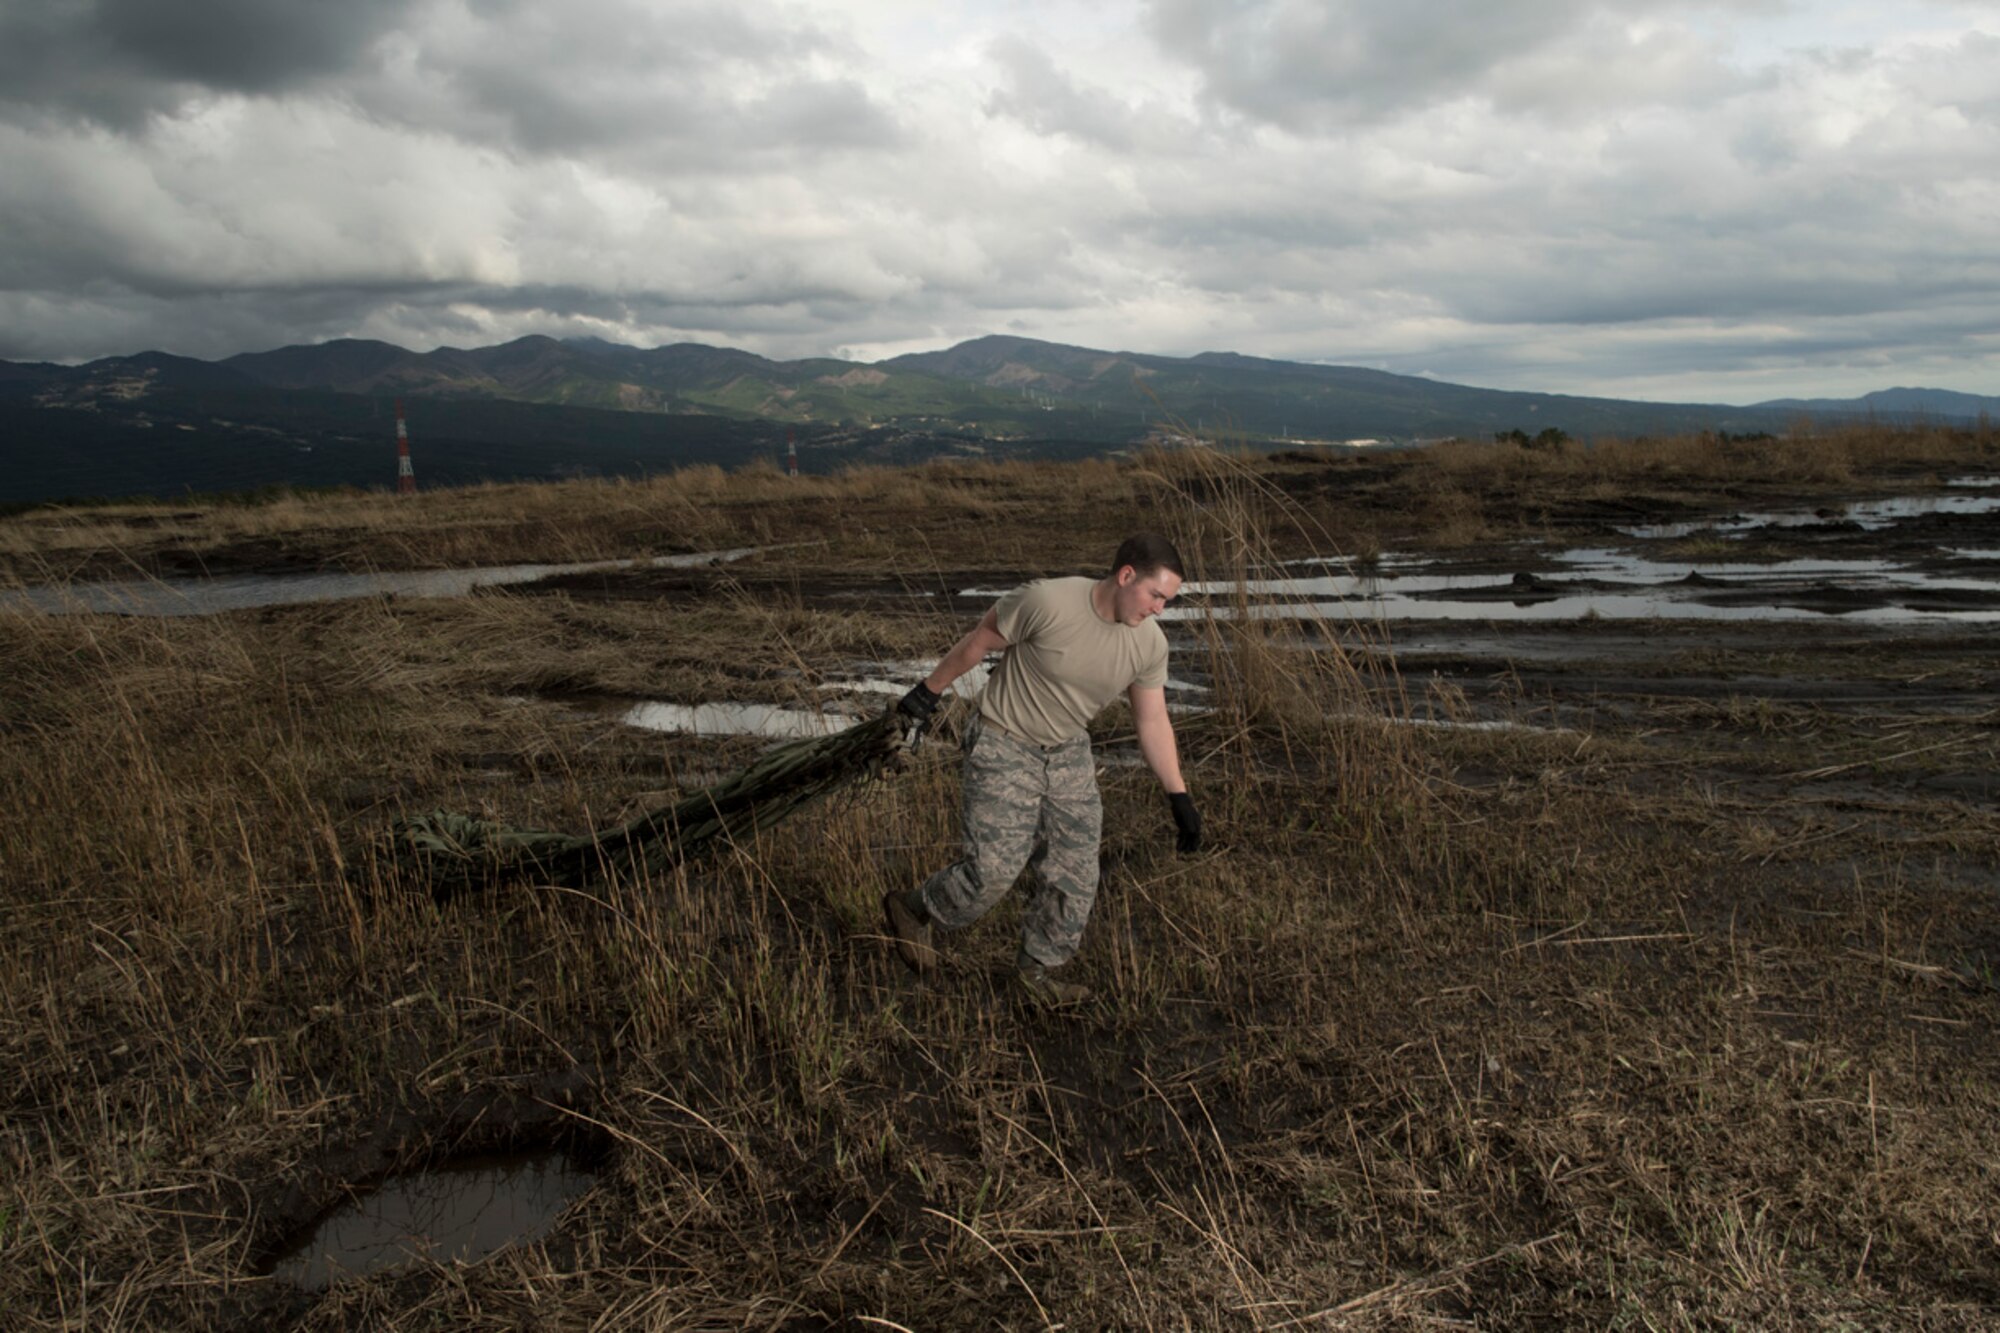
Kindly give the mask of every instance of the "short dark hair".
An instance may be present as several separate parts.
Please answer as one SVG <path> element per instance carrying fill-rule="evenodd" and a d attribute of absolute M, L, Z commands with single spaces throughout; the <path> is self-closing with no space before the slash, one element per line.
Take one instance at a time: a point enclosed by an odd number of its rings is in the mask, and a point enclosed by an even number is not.
<path fill-rule="evenodd" d="M 1172 542 L 1163 536 L 1152 533 L 1140 533 L 1127 538 L 1118 547 L 1111 566 L 1111 573 L 1115 577 L 1119 570 L 1130 565 L 1138 577 L 1143 578 L 1158 570 L 1165 569 L 1184 579 L 1186 575 L 1180 554 Z"/>

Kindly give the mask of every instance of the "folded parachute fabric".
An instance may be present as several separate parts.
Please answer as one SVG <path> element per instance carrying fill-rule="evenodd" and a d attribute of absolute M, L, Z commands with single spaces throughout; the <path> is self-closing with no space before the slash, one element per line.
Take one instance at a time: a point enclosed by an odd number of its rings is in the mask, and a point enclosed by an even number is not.
<path fill-rule="evenodd" d="M 588 836 L 514 827 L 459 813 L 437 811 L 396 820 L 387 834 L 389 860 L 439 900 L 509 882 L 525 881 L 579 887 L 614 870 L 659 869 L 697 854 L 718 841 L 725 842 L 777 824 L 802 807 L 842 787 L 879 774 L 906 754 L 902 727 L 892 711 L 831 735 L 789 742 L 771 749 L 739 773 L 621 826 Z"/>

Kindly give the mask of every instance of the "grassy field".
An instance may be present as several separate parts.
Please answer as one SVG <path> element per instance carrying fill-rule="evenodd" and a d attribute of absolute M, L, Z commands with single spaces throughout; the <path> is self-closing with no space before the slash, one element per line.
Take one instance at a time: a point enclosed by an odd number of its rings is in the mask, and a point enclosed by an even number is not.
<path fill-rule="evenodd" d="M 1073 1013 L 1026 1008 L 1007 988 L 1016 905 L 949 941 L 939 982 L 909 976 L 880 934 L 878 899 L 954 856 L 956 749 L 931 743 L 908 773 L 852 791 L 722 855 L 577 891 L 525 884 L 440 907 L 402 882 L 379 839 L 397 813 L 444 807 L 572 831 L 617 821 L 749 761 L 758 743 L 635 732 L 604 701 L 733 699 L 811 707 L 854 664 L 934 659 L 965 626 L 940 587 L 1094 568 L 1130 528 L 1167 530 L 1214 579 L 1289 557 L 1499 544 L 1603 521 L 1886 492 L 2000 464 L 1991 432 L 1860 432 L 1799 443 L 1686 440 L 1548 451 L 1466 446 L 1339 462 L 1190 452 L 1092 464 L 955 466 L 801 479 L 700 469 L 650 482 L 27 513 L 0 520 L 0 559 L 16 581 L 202 569 L 420 567 L 768 547 L 743 562 L 656 579 L 489 592 L 450 601 L 370 600 L 172 620 L 0 613 L 0 1164 L 0 1311 L 8 1328 L 1051 1328 L 1991 1327 L 2000 1303 L 2000 830 L 1990 778 L 2000 760 L 1988 641 L 1973 635 L 1779 632 L 1751 643 L 1662 633 L 1647 689 L 1622 700 L 1532 697 L 1505 677 L 1399 677 L 1379 629 L 1223 618 L 1189 624 L 1174 669 L 1210 687 L 1179 733 L 1210 843 L 1186 858 L 1117 709 L 1098 724 L 1106 804 L 1105 883 L 1077 970 L 1099 996 Z M 351 1186 L 462 1151 L 564 1142 L 603 1170 L 549 1238 L 470 1267 L 421 1265 L 307 1293 L 258 1272 L 279 1246 Z M 1411 727 L 1463 713 L 1469 690 L 1538 730 Z"/>
<path fill-rule="evenodd" d="M 735 472 L 702 465 L 650 480 L 485 486 L 425 493 L 406 504 L 373 492 L 292 496 L 244 504 L 138 502 L 32 510 L 0 519 L 0 581 L 49 582 L 67 579 L 297 568 L 394 569 L 605 559 L 777 543 L 816 543 L 793 561 L 805 576 L 820 567 L 912 575 L 942 567 L 1025 569 L 1097 565 L 1131 522 L 1173 517 L 1212 483 L 1178 475 L 1173 453 L 1133 460 L 873 468 L 791 479 L 763 460 Z M 1288 553 L 1363 556 L 1382 548 L 1454 549 L 1635 515 L 1663 516 L 1937 484 L 1958 468 L 1994 467 L 2000 438 L 1988 431 L 1855 428 L 1791 439 L 1744 441 L 1697 437 L 1528 449 L 1459 442 L 1387 454 L 1291 452 L 1260 460 L 1257 471 L 1268 498 L 1282 497 L 1298 514 L 1269 533 Z"/>

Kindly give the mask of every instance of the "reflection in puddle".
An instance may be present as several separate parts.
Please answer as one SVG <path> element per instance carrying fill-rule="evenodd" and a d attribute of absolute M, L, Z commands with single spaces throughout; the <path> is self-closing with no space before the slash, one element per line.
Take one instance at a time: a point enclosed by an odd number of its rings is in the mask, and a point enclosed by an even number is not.
<path fill-rule="evenodd" d="M 1849 505 L 1848 516 L 1863 527 L 1873 529 L 1883 527 L 1900 520 L 1934 514 L 1966 515 L 1989 514 L 2000 510 L 2000 497 L 1988 496 L 1946 496 L 1888 499 Z"/>
<path fill-rule="evenodd" d="M 1732 515 L 1721 518 L 1617 527 L 1616 531 L 1631 538 L 1649 540 L 1677 540 L 1700 534 L 1737 538 L 1762 529 L 1789 529 L 1851 525 L 1866 531 L 1880 531 L 1902 521 L 1934 515 L 1980 515 L 2000 512 L 2000 496 L 1943 495 L 1896 498 L 1852 503 L 1837 509 L 1762 512 Z M 1963 479 L 1952 485 L 1994 484 Z"/>
<path fill-rule="evenodd" d="M 1499 732 L 1551 736 L 1575 735 L 1572 728 L 1546 727 L 1504 719 L 1464 720 L 1420 717 L 1400 717 L 1388 716 L 1376 719 L 1386 724 L 1452 731 L 1483 732 Z"/>
<path fill-rule="evenodd" d="M 654 701 L 633 704 L 619 715 L 622 724 L 646 730 L 703 736 L 757 736 L 776 740 L 826 736 L 846 729 L 876 711 L 873 705 L 856 700 L 845 706 L 859 711 L 815 711 L 759 703 L 713 702 L 694 704 Z M 855 665 L 853 678 L 826 681 L 820 688 L 843 693 L 901 697 L 930 667 L 914 663 L 864 663 Z M 961 677 L 947 693 L 975 701 L 989 676 L 989 668 L 982 663 Z M 1165 687 L 1174 694 L 1204 694 L 1207 687 L 1171 678 Z M 878 670 L 891 672 L 889 679 L 859 673 Z M 1184 705 L 1170 703 L 1170 708 L 1183 709 Z"/>
<path fill-rule="evenodd" d="M 1329 558 L 1318 556 L 1290 559 L 1279 562 L 1282 567 L 1301 567 L 1338 568 L 1351 574 L 1369 574 L 1422 566 L 1430 562 L 1431 557 L 1421 553 L 1409 552 L 1381 552 L 1365 561 L 1344 557 Z"/>
<path fill-rule="evenodd" d="M 820 688 L 827 690 L 901 697 L 916 682 L 927 677 L 936 662 L 907 661 L 903 662 L 869 662 L 853 664 L 847 677 L 825 679 Z M 976 700 L 987 682 L 992 667 L 983 661 L 969 670 L 947 690 L 947 694 Z M 1204 693 L 1207 687 L 1170 677 L 1164 687 L 1170 692 Z"/>
<path fill-rule="evenodd" d="M 1679 580 L 1697 570 L 1704 576 L 1745 576 L 1765 579 L 1890 574 L 1895 567 L 1882 560 L 1799 559 L 1770 562 L 1725 562 L 1657 561 L 1611 549 L 1578 548 L 1554 553 L 1550 558 L 1588 577 L 1657 581 Z M 1328 575 L 1310 578 L 1248 580 L 1243 589 L 1252 595 L 1370 597 L 1397 592 L 1412 594 L 1457 590 L 1491 589 L 1509 584 L 1509 576 L 1483 571 L 1465 573 L 1364 576 Z M 1227 596 L 1237 590 L 1235 583 L 1187 583 L 1182 594 L 1208 597 Z"/>
<path fill-rule="evenodd" d="M 538 1240 L 549 1232 L 563 1207 L 592 1187 L 595 1178 L 557 1151 L 460 1159 L 441 1167 L 390 1179 L 328 1215 L 274 1263 L 271 1275 L 311 1289 L 321 1289 L 345 1277 L 377 1272 L 416 1260 L 474 1262 L 508 1245 Z"/>
<path fill-rule="evenodd" d="M 753 703 L 705 703 L 692 705 L 666 702 L 649 702 L 635 705 L 622 715 L 621 722 L 640 729 L 706 736 L 759 736 L 774 739 L 792 739 L 830 735 L 854 725 L 860 718 L 845 715 L 811 712 Z"/>
<path fill-rule="evenodd" d="M 1798 559 L 1768 562 L 1664 562 L 1609 549 L 1576 549 L 1548 556 L 1562 568 L 1559 578 L 1520 574 L 1509 578 L 1493 572 L 1315 576 L 1250 580 L 1240 591 L 1273 601 L 1250 608 L 1254 617 L 1405 620 L 1561 621 L 1581 618 L 1715 620 L 1811 620 L 1837 615 L 1845 620 L 1886 623 L 2000 622 L 2000 580 L 1945 576 L 1877 560 Z M 1161 618 L 1175 622 L 1231 614 L 1226 607 L 1192 605 L 1171 607 Z M 1228 598 L 1239 590 L 1233 583 L 1188 583 L 1182 594 L 1199 600 Z"/>
<path fill-rule="evenodd" d="M 856 662 L 846 669 L 848 674 L 842 677 L 823 681 L 822 689 L 895 696 L 899 698 L 934 669 L 936 661 Z M 989 664 L 982 662 L 972 667 L 947 690 L 946 694 L 976 699 L 984 687 L 990 672 Z"/>
<path fill-rule="evenodd" d="M 1553 559 L 1589 576 L 1660 580 L 1683 578 L 1696 571 L 1704 577 L 1754 577 L 1766 579 L 1791 579 L 1811 577 L 1880 575 L 1891 572 L 1894 567 L 1888 561 L 1877 559 L 1835 559 L 1808 557 L 1768 561 L 1720 561 L 1656 560 L 1632 553 L 1604 548 L 1575 548 L 1554 554 Z"/>
<path fill-rule="evenodd" d="M 1340 601 L 1281 602 L 1254 606 L 1250 613 L 1257 618 L 1411 620 L 1560 621 L 1592 618 L 1739 621 L 1823 621 L 1837 615 L 1842 621 L 1887 624 L 1975 622 L 2000 622 L 2000 609 L 1933 611 L 1881 605 L 1824 610 L 1772 604 L 1714 604 L 1678 597 L 1662 589 L 1624 593 L 1583 592 L 1526 602 L 1416 598 L 1394 594 Z M 1165 619 L 1195 619 L 1204 613 L 1198 608 L 1179 608 L 1163 613 Z M 1219 619 L 1230 614 L 1225 608 L 1216 608 Z"/>
<path fill-rule="evenodd" d="M 20 609 L 53 613 L 85 612 L 156 616 L 191 616 L 258 607 L 346 600 L 383 595 L 419 598 L 457 597 L 477 588 L 521 584 L 562 575 L 614 570 L 690 568 L 735 561 L 754 553 L 757 548 L 736 549 L 635 559 L 558 564 L 527 564 L 444 570 L 230 576 L 207 579 L 174 579 L 122 582 L 89 582 L 0 590 L 0 610 Z"/>

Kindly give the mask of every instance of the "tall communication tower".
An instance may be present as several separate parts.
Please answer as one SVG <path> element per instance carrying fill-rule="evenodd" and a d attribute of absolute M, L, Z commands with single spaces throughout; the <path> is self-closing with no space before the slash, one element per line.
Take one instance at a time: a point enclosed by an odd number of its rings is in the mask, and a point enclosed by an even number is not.
<path fill-rule="evenodd" d="M 408 442 L 408 436 L 402 399 L 395 400 L 398 471 L 398 493 L 405 495 L 414 494 L 416 489 Z"/>

